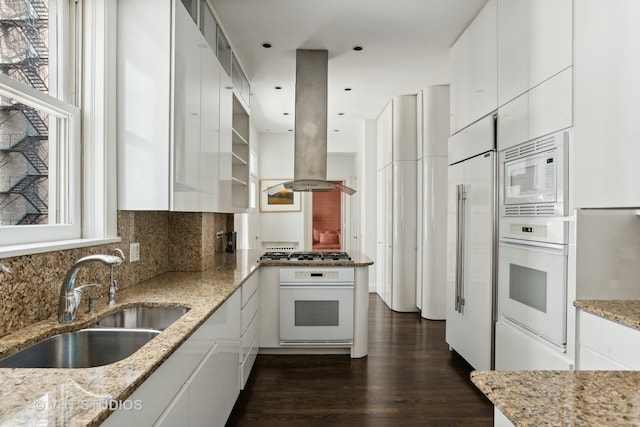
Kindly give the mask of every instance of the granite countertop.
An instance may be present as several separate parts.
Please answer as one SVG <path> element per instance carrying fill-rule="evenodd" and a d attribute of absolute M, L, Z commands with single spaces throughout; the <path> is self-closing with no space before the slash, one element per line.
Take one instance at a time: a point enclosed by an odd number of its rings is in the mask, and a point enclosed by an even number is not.
<path fill-rule="evenodd" d="M 640 425 L 640 371 L 474 371 L 471 375 L 472 381 L 491 401 L 508 418 L 517 426 L 537 426 L 541 425 L 554 426 L 635 426 Z M 640 330 L 640 300 L 578 300 L 573 303 L 577 308 Z"/>
<path fill-rule="evenodd" d="M 474 371 L 471 375 L 472 381 L 515 426 L 635 426 L 640 425 L 640 371 Z"/>
<path fill-rule="evenodd" d="M 132 306 L 182 306 L 191 308 L 186 314 L 131 356 L 113 364 L 99 367 L 82 369 L 0 369 L 0 425 L 57 425 L 90 426 L 99 425 L 109 414 L 109 406 L 116 401 L 123 401 L 171 355 L 260 265 L 256 262 L 263 251 L 240 251 L 235 254 L 221 254 L 216 256 L 216 267 L 200 272 L 171 272 L 143 282 L 118 292 L 115 306 L 109 307 L 105 298 L 98 300 L 96 314 L 79 313 L 77 321 L 63 326 L 54 317 L 0 338 L 0 356 L 5 357 L 49 336 L 82 328 L 115 311 Z"/>
<path fill-rule="evenodd" d="M 574 306 L 585 311 L 636 329 L 640 329 L 640 300 L 579 300 L 574 302 Z"/>
<path fill-rule="evenodd" d="M 125 401 L 198 327 L 202 325 L 225 300 L 261 265 L 280 266 L 294 264 L 283 262 L 257 262 L 264 251 L 250 250 L 231 254 L 223 253 L 216 255 L 215 267 L 201 272 L 170 272 L 132 286 L 118 292 L 115 306 L 108 306 L 105 298 L 96 301 L 96 314 L 83 313 L 84 303 L 78 314 L 77 320 L 69 324 L 60 324 L 55 317 L 40 322 L 0 338 L 0 359 L 8 356 L 50 336 L 83 328 L 120 309 L 137 306 L 179 306 L 191 308 L 186 314 L 131 356 L 115 363 L 100 367 L 80 369 L 47 369 L 0 368 L 0 426 L 11 425 L 52 425 L 95 426 L 103 422 L 109 414 L 109 407 L 118 401 Z M 312 265 L 361 267 L 371 265 L 373 260 L 354 250 L 351 254 L 352 261 L 328 261 Z M 294 265 L 309 265 L 302 261 Z"/>

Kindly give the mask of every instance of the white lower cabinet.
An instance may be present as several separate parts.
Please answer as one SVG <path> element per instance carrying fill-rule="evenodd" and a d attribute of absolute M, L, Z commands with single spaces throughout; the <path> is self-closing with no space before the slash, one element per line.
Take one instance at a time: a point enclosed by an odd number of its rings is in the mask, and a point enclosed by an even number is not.
<path fill-rule="evenodd" d="M 512 427 L 515 425 L 496 407 L 494 407 L 494 427 Z"/>
<path fill-rule="evenodd" d="M 260 302 L 259 277 L 259 271 L 252 275 L 243 283 L 242 288 L 241 327 L 240 352 L 240 389 L 244 389 L 250 373 L 258 353 L 259 345 L 259 306 Z"/>
<path fill-rule="evenodd" d="M 239 394 L 238 342 L 228 341 L 218 341 L 214 346 L 188 381 L 189 397 L 189 426 L 224 426 Z"/>
<path fill-rule="evenodd" d="M 154 425 L 154 426 L 169 427 L 180 425 L 190 425 L 189 400 L 189 384 L 185 384 L 179 391 L 178 393 Z"/>
<path fill-rule="evenodd" d="M 578 319 L 578 369 L 583 370 L 640 370 L 640 330 L 635 329 L 607 319 L 579 310 Z"/>
<path fill-rule="evenodd" d="M 120 409 L 106 419 L 103 426 L 142 426 L 158 425 L 167 426 L 182 425 L 197 426 L 201 425 L 214 426 L 223 426 L 232 410 L 240 389 L 240 371 L 238 367 L 240 351 L 241 293 L 237 291 L 224 302 L 204 324 L 163 363 L 127 400 L 134 403 L 139 402 L 141 407 L 131 410 Z"/>

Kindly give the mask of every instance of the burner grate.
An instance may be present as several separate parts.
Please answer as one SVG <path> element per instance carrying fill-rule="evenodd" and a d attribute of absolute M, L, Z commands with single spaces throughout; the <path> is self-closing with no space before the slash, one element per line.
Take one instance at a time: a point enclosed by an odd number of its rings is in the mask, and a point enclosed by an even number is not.
<path fill-rule="evenodd" d="M 350 261 L 351 257 L 345 252 L 265 252 L 260 258 L 260 260 L 281 261 L 285 260 L 294 261 L 337 261 L 339 260 Z"/>

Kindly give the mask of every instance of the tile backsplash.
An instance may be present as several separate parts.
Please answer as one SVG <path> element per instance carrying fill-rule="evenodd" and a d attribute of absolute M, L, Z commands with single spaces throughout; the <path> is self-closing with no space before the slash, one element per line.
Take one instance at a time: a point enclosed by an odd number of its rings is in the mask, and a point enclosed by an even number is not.
<path fill-rule="evenodd" d="M 122 240 L 120 243 L 0 259 L 0 336 L 50 317 L 56 313 L 61 284 L 68 269 L 76 260 L 91 254 L 110 253 L 116 248 L 121 248 L 128 260 L 114 271 L 114 275 L 121 289 L 169 271 L 200 271 L 214 266 L 214 252 L 224 251 L 224 239 L 215 237 L 216 231 L 233 231 L 233 214 L 191 213 L 152 211 L 119 211 L 118 216 L 118 233 Z M 110 270 L 101 264 L 94 264 L 83 268 L 77 279 L 77 283 L 101 283 L 103 288 L 86 292 L 106 298 Z M 140 242 L 140 261 L 129 263 L 129 245 L 134 242 Z"/>

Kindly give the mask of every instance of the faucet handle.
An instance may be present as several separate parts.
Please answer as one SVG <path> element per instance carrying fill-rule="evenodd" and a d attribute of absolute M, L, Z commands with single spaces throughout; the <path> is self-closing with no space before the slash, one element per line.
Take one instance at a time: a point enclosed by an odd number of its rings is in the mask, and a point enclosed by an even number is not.
<path fill-rule="evenodd" d="M 81 301 L 84 289 L 88 287 L 94 287 L 98 288 L 103 287 L 99 284 L 86 284 L 76 287 L 73 291 L 73 295 L 75 300 L 76 308 L 79 306 Z"/>
<path fill-rule="evenodd" d="M 111 254 L 115 256 L 119 256 L 124 262 L 126 259 L 126 258 L 122 250 L 118 248 L 115 248 L 112 252 Z"/>
<path fill-rule="evenodd" d="M 74 289 L 74 292 L 78 292 L 78 293 L 82 294 L 84 289 L 88 287 L 93 287 L 100 288 L 103 286 L 100 284 L 93 283 L 95 284 L 86 284 L 79 286 Z"/>

